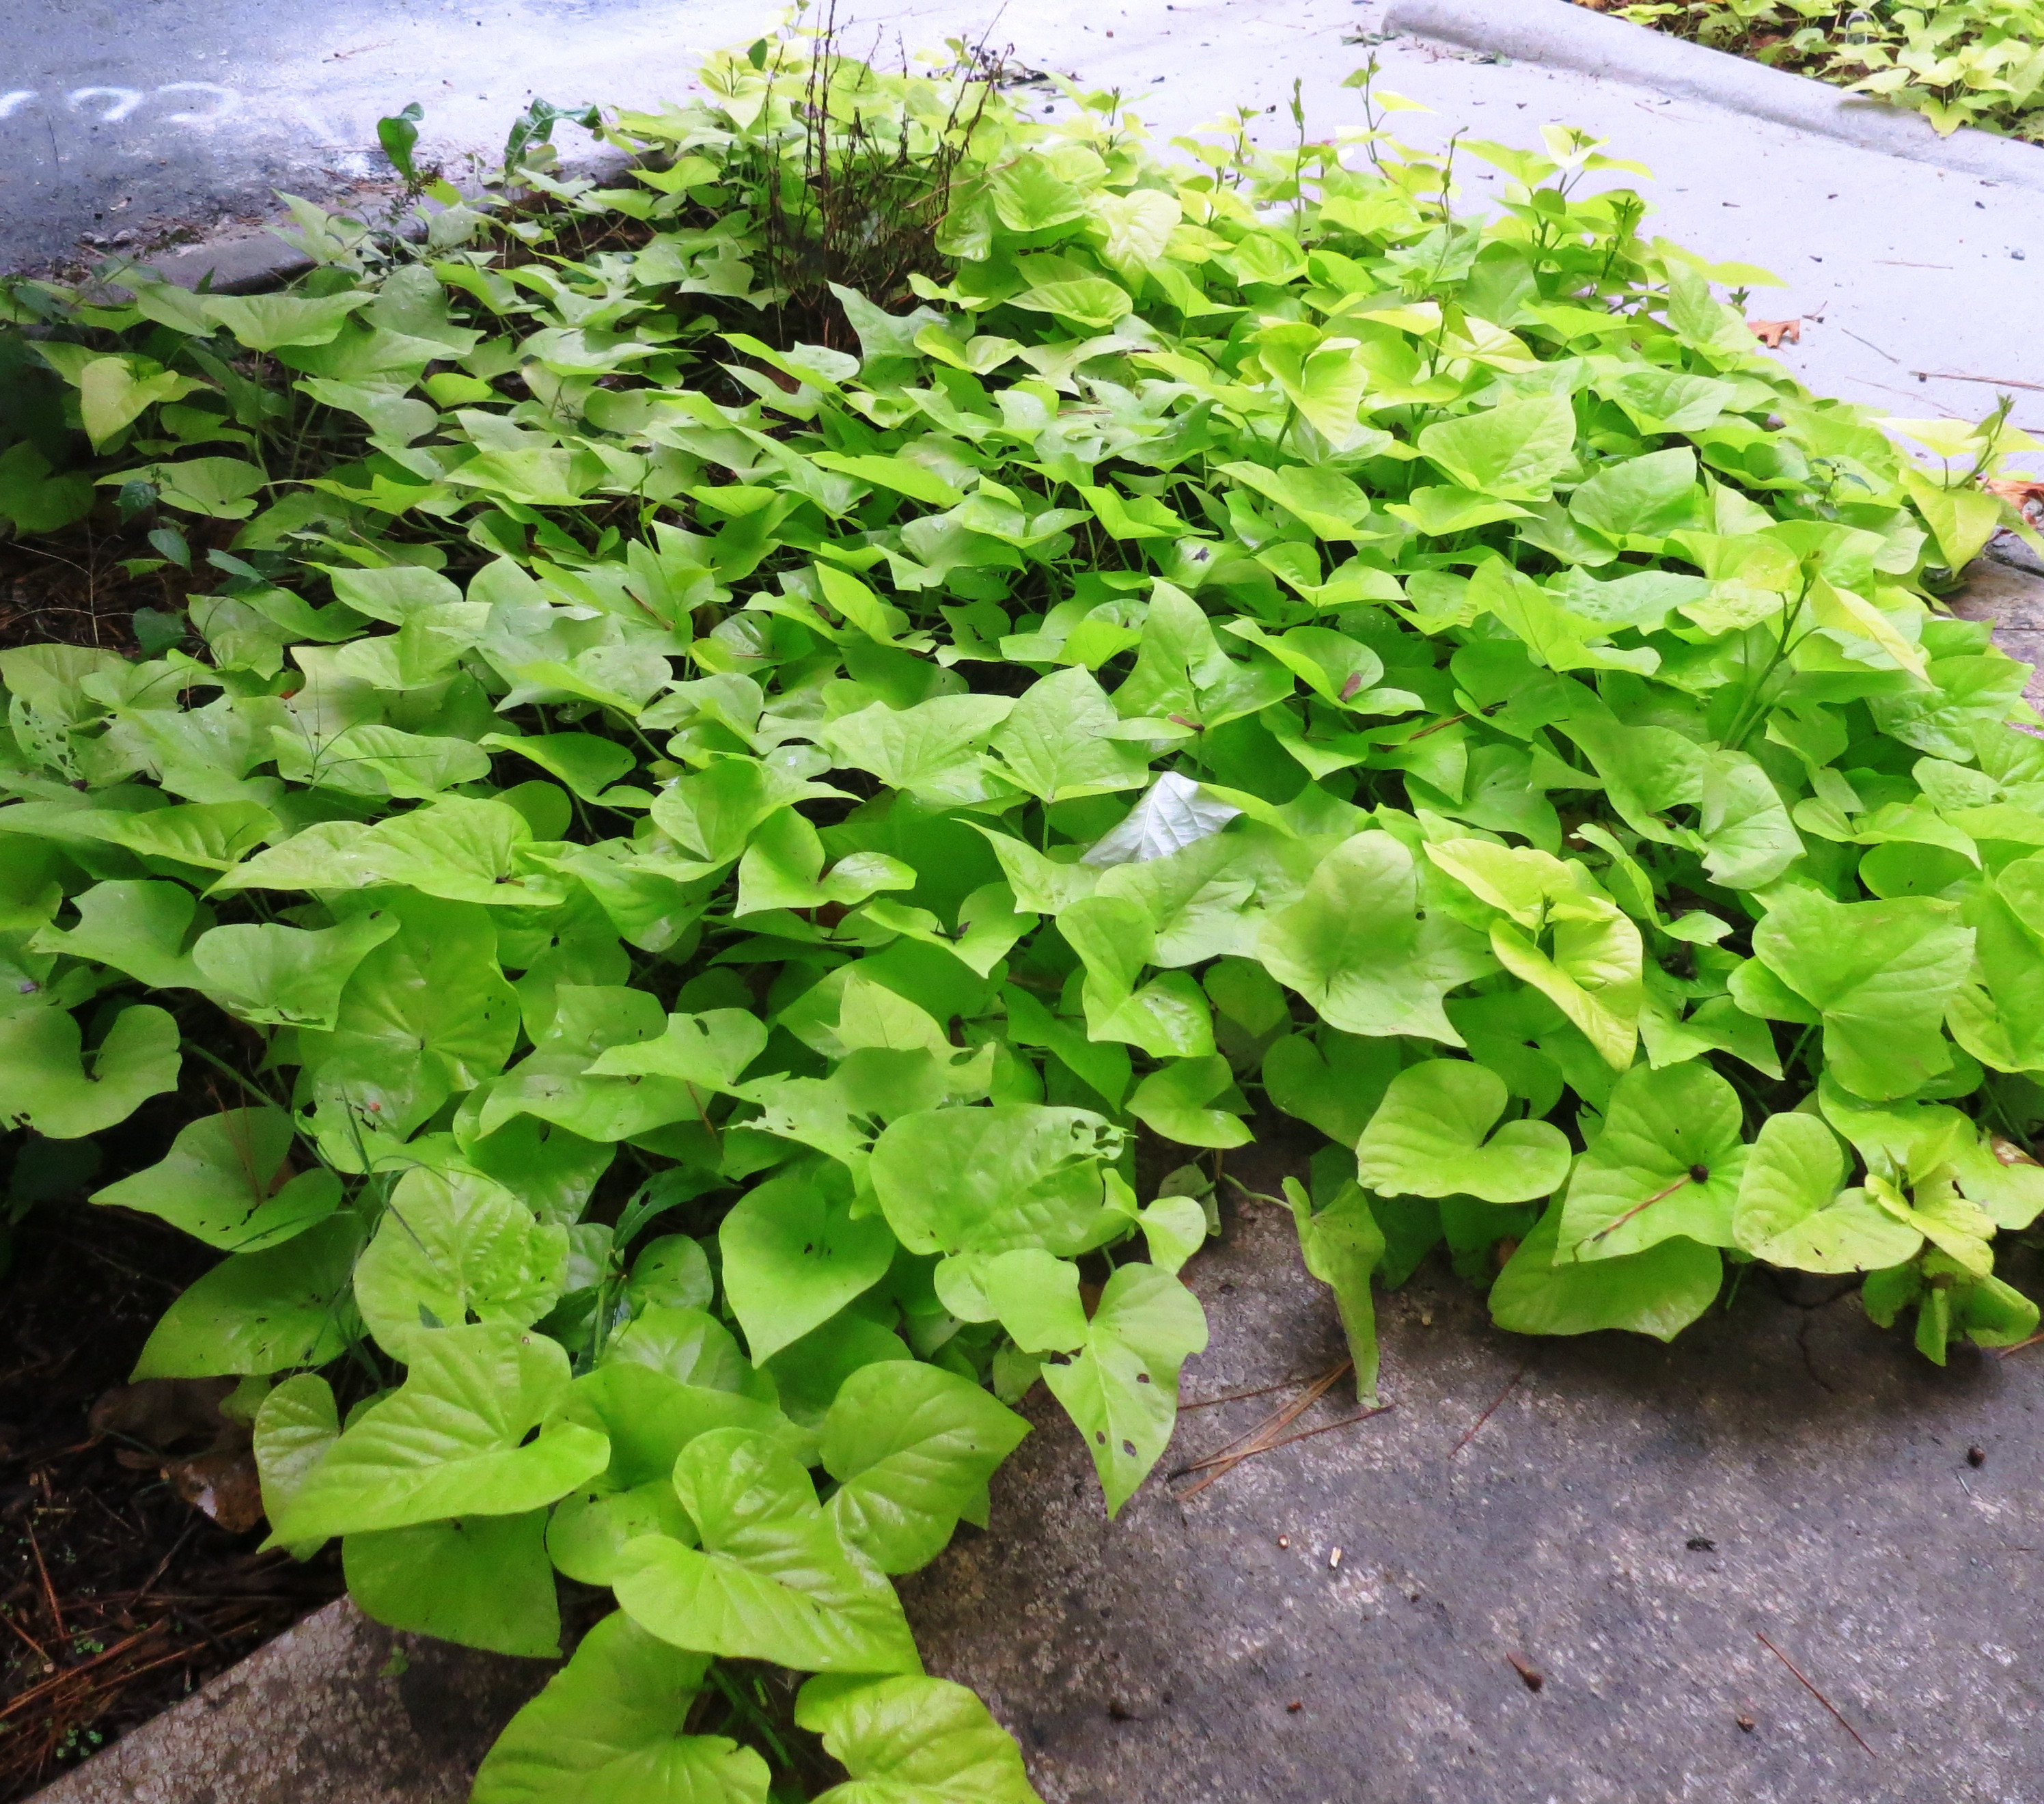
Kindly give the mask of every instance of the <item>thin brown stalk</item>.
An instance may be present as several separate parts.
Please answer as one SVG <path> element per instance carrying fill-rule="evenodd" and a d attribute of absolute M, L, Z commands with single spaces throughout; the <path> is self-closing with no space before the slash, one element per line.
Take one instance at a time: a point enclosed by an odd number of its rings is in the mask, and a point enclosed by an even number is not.
<path fill-rule="evenodd" d="M 58 1641 L 67 1639 L 67 1632 L 62 1613 L 40 1548 L 33 1520 L 27 1523 L 29 1541 Z"/>
<path fill-rule="evenodd" d="M 1447 1458 L 1452 1460 L 1470 1443 L 1496 1410 L 1531 1370 L 1532 1362 L 1529 1360 L 1516 1371 L 1505 1386 L 1452 1449 Z"/>
<path fill-rule="evenodd" d="M 1362 1411 L 1334 1422 L 1297 1432 L 1247 1449 L 1235 1456 L 1217 1455 L 1195 1463 L 1181 1470 L 1188 1473 L 1201 1470 L 1225 1460 L 1229 1467 L 1291 1444 L 1364 1421 L 1395 1410 L 1396 1404 L 1385 1404 Z M 1182 1494 L 1189 1496 L 1193 1494 L 1190 1490 Z"/>
<path fill-rule="evenodd" d="M 1233 1401 L 1243 1400 L 1269 1394 L 1310 1381 L 1305 1375 L 1297 1375 L 1258 1387 L 1224 1393 L 1212 1398 L 1181 1403 L 1178 1406 L 1181 1413 L 1215 1406 Z"/>
<path fill-rule="evenodd" d="M 65 1669 L 0 1706 L 0 1719 L 6 1718 L 73 1678 L 110 1661 L 149 1635 L 162 1629 L 165 1625 L 159 1621 L 129 1636 L 90 1660 Z"/>
<path fill-rule="evenodd" d="M 1197 1494 L 1243 1460 L 1264 1450 L 1280 1437 L 1281 1433 L 1330 1390 L 1352 1367 L 1352 1362 L 1346 1359 L 1316 1380 L 1301 1396 L 1274 1413 L 1247 1435 L 1240 1437 L 1213 1454 L 1173 1474 L 1174 1477 L 1211 1467 L 1204 1476 L 1180 1494 L 1181 1500 Z"/>
<path fill-rule="evenodd" d="M 1690 1174 L 1686 1173 L 1626 1212 L 1602 1229 L 1589 1237 L 1585 1244 L 1593 1244 L 1612 1233 L 1651 1206 L 1694 1180 Z"/>
<path fill-rule="evenodd" d="M 10 1613 L 0 1610 L 0 1620 L 30 1647 L 46 1665 L 54 1667 L 55 1662 L 48 1652 L 14 1621 Z"/>
<path fill-rule="evenodd" d="M 1977 376 L 1954 372 L 1927 371 L 1911 371 L 1921 379 L 1953 380 L 1989 386 L 2044 392 L 2044 383 L 2011 379 Z"/>
<path fill-rule="evenodd" d="M 1874 1752 L 1860 1734 L 1828 1698 L 1764 1633 L 1756 1631 L 1757 1637 L 1846 1731 L 1871 1757 Z"/>

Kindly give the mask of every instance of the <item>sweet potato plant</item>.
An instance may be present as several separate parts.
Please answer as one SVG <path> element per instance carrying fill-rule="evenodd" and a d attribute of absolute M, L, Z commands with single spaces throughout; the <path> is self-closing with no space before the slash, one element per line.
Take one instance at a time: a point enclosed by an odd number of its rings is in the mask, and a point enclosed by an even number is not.
<path fill-rule="evenodd" d="M 43 1137 L 101 1135 L 163 1094 L 198 1097 L 166 1152 L 97 1196 L 177 1223 L 222 1256 L 163 1316 L 137 1375 L 239 1378 L 279 1544 L 341 1543 L 354 1596 L 384 1622 L 516 1654 L 558 1650 L 559 1575 L 616 1601 L 483 1766 L 478 1804 L 880 1798 L 1002 1804 L 1033 1798 L 1018 1751 L 968 1691 L 925 1676 L 890 1579 L 934 1559 L 1028 1427 L 1012 1406 L 1040 1380 L 1085 1438 L 1112 1514 L 1158 1461 L 1205 1319 L 1180 1272 L 1218 1222 L 1213 1175 L 1259 1117 L 1296 1117 L 1327 1142 L 1288 1197 L 1373 1391 L 1372 1295 L 1443 1242 L 1510 1330 L 1677 1334 L 1751 1265 L 1847 1275 L 1931 1357 L 2031 1334 L 2038 1308 L 1996 1275 L 1996 1247 L 2044 1206 L 2044 759 L 2017 665 L 1936 599 L 2012 512 L 1985 484 L 2027 441 L 2004 425 L 1882 420 L 1800 388 L 1716 290 L 1764 279 L 1640 234 L 1644 207 L 1592 142 L 1553 128 L 1538 152 L 1462 141 L 1511 179 L 1494 217 L 1458 214 L 1450 167 L 1399 146 L 1363 74 L 1361 127 L 1273 152 L 1237 129 L 1162 161 L 1112 94 L 1056 127 L 1020 118 L 980 65 L 887 75 L 796 33 L 710 62 L 701 100 L 605 124 L 632 163 L 610 186 L 563 177 L 535 132 L 480 198 L 440 186 L 421 240 L 298 205 L 312 273 L 278 294 L 194 294 L 132 269 L 79 290 L 22 281 L 1 289 L 22 422 L 0 460 L 0 511 L 25 536 L 93 517 L 198 579 L 136 656 L 57 643 L 2 654 L 0 1109 Z"/>

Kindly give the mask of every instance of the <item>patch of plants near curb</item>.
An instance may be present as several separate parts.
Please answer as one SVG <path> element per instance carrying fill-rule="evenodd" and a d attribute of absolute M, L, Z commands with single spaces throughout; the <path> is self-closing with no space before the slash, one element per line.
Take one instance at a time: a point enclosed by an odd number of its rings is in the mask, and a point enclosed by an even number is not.
<path fill-rule="evenodd" d="M 1055 129 L 1017 118 L 979 67 L 883 75 L 797 33 L 709 63 L 702 101 L 609 123 L 637 163 L 615 187 L 567 180 L 529 144 L 480 201 L 442 189 L 422 247 L 301 205 L 297 239 L 319 267 L 288 293 L 213 298 L 122 271 L 113 289 L 9 288 L 13 343 L 65 428 L 8 448 L 0 501 L 25 533 L 107 509 L 195 581 L 188 606 L 142 657 L 59 644 L 9 650 L 1 1092 L 12 1117 L 59 1143 L 89 1138 L 202 1067 L 221 1090 L 156 1164 L 97 1194 L 179 1226 L 222 1256 L 162 1317 L 136 1375 L 236 1381 L 276 1544 L 306 1555 L 339 1539 L 351 1591 L 380 1621 L 511 1654 L 555 1654 L 561 1577 L 616 1602 L 483 1766 L 478 1800 L 1033 1798 L 1016 1749 L 968 1691 L 924 1675 L 890 1579 L 935 1558 L 1028 1427 L 1014 1407 L 1039 1381 L 1085 1439 L 1112 1514 L 1154 1468 L 1206 1321 L 1180 1272 L 1218 1221 L 1214 1176 L 1266 1106 L 1326 1137 L 1289 1205 L 1374 1392 L 1373 1295 L 1440 1244 L 1514 1332 L 1678 1333 L 1754 1265 L 1848 1277 L 1931 1359 L 2028 1337 L 2038 1312 L 1994 1267 L 2044 1206 L 2032 1137 L 2044 1113 L 2044 759 L 2016 665 L 1935 598 L 2014 512 L 1988 484 L 2028 441 L 2005 422 L 1886 421 L 1800 389 L 1714 290 L 1767 279 L 1640 234 L 1644 206 L 1589 140 L 1550 128 L 1541 152 L 1462 142 L 1512 181 L 1495 217 L 1457 217 L 1452 167 L 1397 144 L 1362 71 L 1361 128 L 1273 152 L 1236 122 L 1166 164 L 1112 94 Z"/>
<path fill-rule="evenodd" d="M 1945 136 L 1965 125 L 2044 144 L 2044 2 L 2031 0 L 1871 0 L 1865 5 L 1818 0 L 1575 0 L 1575 3 L 1920 112 Z"/>

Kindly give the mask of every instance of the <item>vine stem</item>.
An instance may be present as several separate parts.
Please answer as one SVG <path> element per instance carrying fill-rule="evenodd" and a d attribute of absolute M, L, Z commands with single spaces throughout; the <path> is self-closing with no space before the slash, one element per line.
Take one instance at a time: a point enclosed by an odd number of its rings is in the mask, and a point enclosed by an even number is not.
<path fill-rule="evenodd" d="M 184 1050 L 194 1053 L 221 1071 L 263 1105 L 275 1106 L 276 1099 L 202 1044 L 188 1038 L 181 1039 L 181 1045 Z"/>

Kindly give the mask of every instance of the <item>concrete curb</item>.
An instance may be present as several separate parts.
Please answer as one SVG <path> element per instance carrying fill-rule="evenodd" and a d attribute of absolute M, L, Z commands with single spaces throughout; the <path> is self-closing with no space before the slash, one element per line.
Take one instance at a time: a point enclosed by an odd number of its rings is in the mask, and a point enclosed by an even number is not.
<path fill-rule="evenodd" d="M 1967 128 L 1940 138 L 1925 119 L 1882 103 L 1857 99 L 1826 83 L 1779 71 L 1557 0 L 1397 0 L 1385 18 L 1385 30 L 1498 53 L 1699 101 L 1867 149 L 1991 181 L 2044 191 L 2044 148 Z"/>
<path fill-rule="evenodd" d="M 556 1668 L 553 1663 L 483 1653 L 381 1627 L 343 1598 L 307 1617 L 186 1699 L 36 1795 L 32 1804 L 465 1804 L 479 1760 L 511 1717 Z"/>

